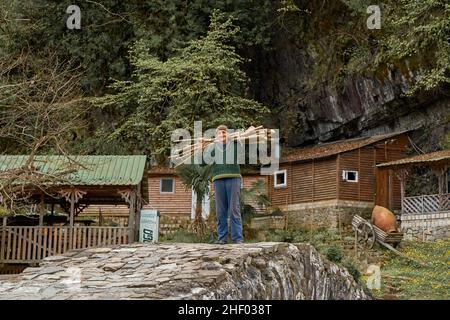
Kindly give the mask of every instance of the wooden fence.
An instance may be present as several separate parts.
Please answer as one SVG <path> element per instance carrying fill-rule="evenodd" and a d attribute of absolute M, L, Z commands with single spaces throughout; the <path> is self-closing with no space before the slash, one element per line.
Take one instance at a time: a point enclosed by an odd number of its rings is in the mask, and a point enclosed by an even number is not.
<path fill-rule="evenodd" d="M 403 213 L 408 214 L 421 214 L 436 213 L 450 211 L 450 194 L 437 194 L 435 195 L 426 195 L 410 197 L 404 197 L 402 205 Z"/>
<path fill-rule="evenodd" d="M 128 243 L 128 227 L 95 227 L 77 226 L 73 227 L 67 226 L 4 226 L 0 228 L 0 263 L 33 263 L 38 262 L 42 259 L 49 256 L 62 254 L 69 250 L 112 245 L 124 244 Z"/>

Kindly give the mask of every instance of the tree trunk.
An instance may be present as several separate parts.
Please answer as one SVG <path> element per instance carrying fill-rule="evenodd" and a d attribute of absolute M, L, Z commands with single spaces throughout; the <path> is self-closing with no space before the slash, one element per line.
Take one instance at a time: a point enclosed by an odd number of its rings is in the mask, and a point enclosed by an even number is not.
<path fill-rule="evenodd" d="M 193 229 L 199 238 L 203 237 L 205 233 L 206 225 L 202 216 L 202 204 L 203 196 L 201 196 L 197 193 L 196 205 L 195 212 L 195 218 L 193 224 Z"/>

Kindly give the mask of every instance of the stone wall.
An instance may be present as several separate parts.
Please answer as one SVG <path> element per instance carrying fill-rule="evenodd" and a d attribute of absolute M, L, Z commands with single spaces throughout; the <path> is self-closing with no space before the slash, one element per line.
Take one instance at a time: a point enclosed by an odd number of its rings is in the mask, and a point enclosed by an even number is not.
<path fill-rule="evenodd" d="M 297 210 L 287 211 L 286 213 L 288 222 L 287 223 L 289 227 L 311 228 L 315 229 L 324 228 L 329 228 L 336 229 L 343 226 L 347 226 L 351 224 L 351 221 L 354 215 L 357 214 L 367 219 L 370 219 L 372 208 L 363 207 L 343 206 L 337 205 L 339 206 L 331 206 L 308 208 Z"/>
<path fill-rule="evenodd" d="M 450 238 L 450 212 L 444 212 L 446 213 L 426 214 L 401 214 L 401 229 L 404 233 L 404 240 L 413 240 L 430 241 L 438 239 L 446 239 Z"/>
<path fill-rule="evenodd" d="M 6 280 L 0 280 L 0 299 L 127 299 L 320 299 L 371 299 L 370 295 L 355 281 L 346 269 L 328 261 L 311 246 L 307 244 L 267 243 L 252 243 L 235 245 L 185 244 L 134 244 L 69 252 L 62 256 L 47 257 L 39 267 L 26 269 L 23 273 Z"/>

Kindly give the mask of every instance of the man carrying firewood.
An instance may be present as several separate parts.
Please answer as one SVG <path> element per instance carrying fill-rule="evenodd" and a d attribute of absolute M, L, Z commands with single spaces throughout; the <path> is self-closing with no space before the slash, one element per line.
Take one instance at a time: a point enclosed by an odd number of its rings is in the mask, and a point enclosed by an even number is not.
<path fill-rule="evenodd" d="M 214 161 L 212 171 L 212 180 L 214 184 L 217 222 L 218 244 L 224 244 L 228 243 L 228 218 L 231 214 L 231 238 L 233 243 L 243 243 L 243 234 L 242 219 L 240 209 L 241 173 L 238 161 L 238 141 L 228 139 L 228 128 L 224 125 L 219 125 L 216 130 L 216 137 L 215 142 L 208 146 L 204 152 L 214 157 Z M 204 139 L 199 139 L 200 144 L 204 144 Z"/>

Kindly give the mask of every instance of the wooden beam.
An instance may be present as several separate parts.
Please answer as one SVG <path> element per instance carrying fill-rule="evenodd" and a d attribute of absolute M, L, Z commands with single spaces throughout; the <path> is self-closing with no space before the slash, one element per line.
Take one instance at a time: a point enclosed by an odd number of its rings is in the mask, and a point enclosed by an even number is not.
<path fill-rule="evenodd" d="M 338 154 L 336 160 L 336 195 L 336 199 L 339 200 L 340 188 L 340 154 Z"/>
<path fill-rule="evenodd" d="M 358 182 L 357 180 L 358 188 L 358 201 L 361 201 L 361 182 L 360 184 L 361 178 L 361 148 L 359 148 L 358 151 Z"/>
<path fill-rule="evenodd" d="M 43 226 L 44 209 L 44 195 L 42 192 L 40 195 L 39 213 L 39 226 Z"/>
<path fill-rule="evenodd" d="M 390 169 L 388 172 L 388 176 L 389 196 L 389 208 L 392 212 L 393 208 L 393 186 L 394 188 L 393 181 L 393 170 Z"/>
<path fill-rule="evenodd" d="M 75 193 L 73 190 L 70 195 L 70 227 L 73 227 L 74 223 L 74 219 L 75 205 Z"/>
<path fill-rule="evenodd" d="M 0 246 L 1 244 L 0 258 L 0 262 L 1 262 L 7 259 L 4 257 L 5 251 L 6 230 L 7 222 L 7 217 L 3 217 L 2 230 L 2 234 L 1 241 Z"/>
<path fill-rule="evenodd" d="M 135 242 L 135 217 L 136 211 L 135 213 L 136 207 L 135 209 L 136 201 L 136 194 L 135 190 L 132 190 L 129 195 L 129 202 L 130 206 L 129 211 L 129 220 L 128 224 L 129 230 L 129 242 Z"/>
<path fill-rule="evenodd" d="M 314 190 L 315 184 L 315 159 L 313 159 L 312 162 L 312 202 L 314 202 L 315 198 L 315 194 Z"/>
<path fill-rule="evenodd" d="M 74 221 L 75 201 L 75 192 L 73 189 L 70 193 L 70 210 L 69 217 L 70 221 L 69 226 L 68 232 L 69 230 L 69 250 L 73 249 L 72 248 L 73 240 L 73 231 Z"/>
<path fill-rule="evenodd" d="M 135 233 L 136 241 L 140 240 L 139 239 L 139 234 L 141 217 L 140 215 L 142 207 L 142 192 L 141 183 L 137 185 L 136 190 L 136 206 L 135 213 L 136 211 L 135 226 Z"/>
<path fill-rule="evenodd" d="M 402 169 L 398 171 L 397 176 L 400 182 L 401 200 L 400 198 L 401 204 L 401 211 L 403 214 L 404 210 L 404 206 L 405 190 L 406 179 L 408 175 L 408 171 L 406 169 Z"/>

